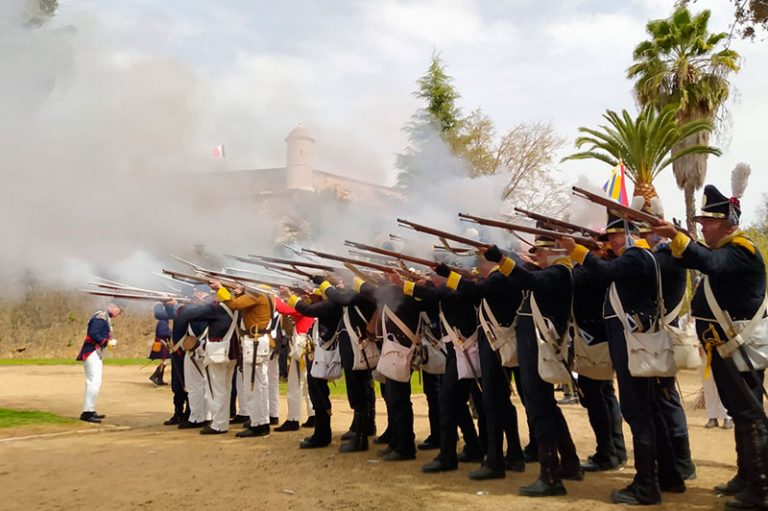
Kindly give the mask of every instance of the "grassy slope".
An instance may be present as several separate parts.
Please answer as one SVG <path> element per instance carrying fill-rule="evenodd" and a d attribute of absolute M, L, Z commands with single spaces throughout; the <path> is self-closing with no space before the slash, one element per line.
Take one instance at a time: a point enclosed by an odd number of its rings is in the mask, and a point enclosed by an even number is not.
<path fill-rule="evenodd" d="M 0 408 L 0 428 L 5 428 L 32 425 L 45 424 L 67 424 L 76 423 L 77 421 L 73 419 L 61 416 L 48 412 L 33 410 L 17 410 L 5 408 Z"/>

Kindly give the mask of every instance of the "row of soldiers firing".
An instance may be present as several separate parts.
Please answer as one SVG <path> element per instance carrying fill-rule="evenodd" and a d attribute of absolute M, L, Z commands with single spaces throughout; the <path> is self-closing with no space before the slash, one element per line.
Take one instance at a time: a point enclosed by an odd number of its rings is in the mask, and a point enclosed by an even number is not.
<path fill-rule="evenodd" d="M 185 297 L 164 297 L 155 309 L 156 317 L 173 320 L 174 374 L 180 374 L 174 419 L 184 428 L 200 428 L 201 434 L 225 434 L 229 428 L 232 385 L 249 420 L 236 437 L 262 437 L 270 434 L 269 369 L 276 347 L 276 330 L 290 318 L 287 420 L 278 431 L 299 430 L 302 395 L 307 388 L 314 417 L 303 424 L 315 430 L 298 445 L 303 449 L 323 448 L 332 444 L 330 382 L 343 376 L 354 419 L 339 452 L 368 451 L 369 437 L 376 434 L 374 380 L 378 380 L 386 407 L 387 427 L 373 442 L 384 445 L 379 454 L 385 462 L 413 460 L 418 450 L 438 450 L 434 459 L 420 468 L 425 474 L 455 470 L 461 461 L 481 464 L 468 475 L 473 480 L 504 478 L 507 471 L 525 472 L 526 463 L 539 462 L 539 477 L 519 491 L 529 498 L 566 495 L 565 481 L 581 481 L 586 473 L 613 470 L 628 462 L 621 418 L 631 429 L 635 474 L 632 483 L 611 493 L 612 502 L 647 506 L 660 503 L 664 492 L 682 493 L 697 471 L 691 457 L 686 417 L 675 383 L 676 370 L 697 367 L 700 341 L 724 404 L 734 422 L 738 470 L 732 479 L 716 487 L 718 493 L 734 496 L 726 509 L 768 509 L 768 424 L 762 403 L 764 369 L 768 363 L 768 320 L 766 316 L 766 271 L 759 249 L 739 230 L 740 202 L 707 185 L 698 217 L 705 244 L 697 242 L 676 225 L 664 220 L 658 199 L 640 202 L 638 211 L 612 204 L 604 231 L 583 237 L 551 229 L 534 228 L 535 240 L 525 253 L 504 250 L 488 242 L 412 224 L 419 230 L 474 247 L 474 272 L 447 261 L 428 261 L 433 273 L 338 257 L 350 271 L 311 272 L 323 265 L 293 261 L 317 288 L 305 293 L 301 287 L 248 285 L 256 280 L 196 268 L 199 285 Z M 86 398 L 83 419 L 96 419 L 94 380 L 100 381 L 100 349 L 111 341 L 110 319 L 121 312 L 115 302 L 92 318 L 80 358 L 86 365 Z M 555 384 L 576 386 L 595 435 L 595 452 L 581 460 L 555 396 Z M 429 412 L 429 436 L 416 446 L 411 380 L 413 370 L 421 370 Z M 526 411 L 529 443 L 523 450 L 516 407 L 511 400 L 514 384 Z M 686 303 L 687 270 L 698 272 L 692 302 Z M 695 334 L 679 322 L 684 306 L 695 321 Z M 510 225 L 462 214 L 464 218 L 495 228 Z M 470 398 L 476 407 L 477 427 L 471 415 Z M 459 430 L 465 442 L 462 452 L 457 449 Z"/>

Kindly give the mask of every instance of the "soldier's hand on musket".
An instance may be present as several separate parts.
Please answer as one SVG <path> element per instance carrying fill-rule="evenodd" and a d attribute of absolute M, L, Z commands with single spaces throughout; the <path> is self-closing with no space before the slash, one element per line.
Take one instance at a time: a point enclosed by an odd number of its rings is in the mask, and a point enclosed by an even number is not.
<path fill-rule="evenodd" d="M 313 284 L 320 286 L 326 279 L 324 275 L 315 275 L 310 278 L 310 279 Z"/>
<path fill-rule="evenodd" d="M 245 291 L 245 286 L 241 284 L 239 284 L 235 286 L 233 290 L 235 295 L 238 296 L 242 295 Z"/>
<path fill-rule="evenodd" d="M 482 254 L 488 261 L 495 262 L 500 262 L 503 257 L 501 250 L 495 245 L 487 247 L 482 247 L 478 248 L 478 252 Z"/>
<path fill-rule="evenodd" d="M 576 243 L 574 239 L 570 237 L 564 236 L 559 239 L 559 244 L 561 248 L 566 250 L 569 253 L 573 251 L 576 246 Z"/>
<path fill-rule="evenodd" d="M 168 297 L 160 300 L 163 304 L 175 305 L 178 303 L 176 299 L 172 297 Z"/>
<path fill-rule="evenodd" d="M 215 279 L 210 279 L 209 282 L 209 287 L 214 291 L 218 291 L 222 286 L 221 282 L 219 280 Z"/>
<path fill-rule="evenodd" d="M 673 223 L 665 220 L 658 225 L 652 226 L 653 231 L 657 234 L 664 237 L 670 238 L 674 238 L 678 231 Z"/>
<path fill-rule="evenodd" d="M 438 275 L 446 278 L 450 276 L 451 271 L 449 267 L 444 263 L 442 263 L 438 265 L 438 266 L 434 268 L 434 272 Z"/>

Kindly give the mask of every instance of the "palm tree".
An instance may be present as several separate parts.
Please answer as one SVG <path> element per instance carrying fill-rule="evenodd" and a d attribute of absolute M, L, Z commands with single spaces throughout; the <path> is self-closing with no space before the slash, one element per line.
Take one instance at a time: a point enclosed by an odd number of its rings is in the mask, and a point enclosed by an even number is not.
<path fill-rule="evenodd" d="M 646 202 L 657 196 L 656 191 L 652 183 L 654 179 L 661 171 L 681 158 L 691 155 L 707 154 L 720 155 L 722 151 L 711 146 L 698 144 L 689 145 L 675 152 L 671 149 L 685 139 L 712 130 L 712 123 L 708 120 L 695 120 L 679 126 L 676 118 L 677 110 L 676 105 L 669 105 L 658 112 L 651 106 L 644 107 L 635 120 L 625 109 L 620 115 L 609 109 L 603 116 L 609 124 L 600 126 L 598 130 L 582 127 L 577 131 L 584 134 L 576 139 L 575 144 L 578 150 L 587 145 L 587 150 L 567 156 L 564 160 L 595 159 L 605 162 L 614 167 L 623 161 L 629 179 L 635 184 L 633 196 L 643 196 Z"/>
<path fill-rule="evenodd" d="M 739 54 L 727 48 L 718 49 L 718 45 L 729 38 L 726 32 L 711 34 L 706 30 L 711 11 L 705 10 L 693 17 L 686 7 L 676 10 L 670 18 L 649 21 L 646 28 L 651 39 L 642 42 L 635 48 L 633 56 L 635 63 L 627 71 L 628 78 L 635 79 L 634 92 L 636 99 L 641 106 L 649 105 L 659 110 L 669 105 L 676 105 L 678 122 L 682 125 L 693 120 L 705 120 L 716 122 L 721 119 L 723 105 L 729 96 L 730 84 L 727 78 L 728 74 L 739 70 Z M 703 186 L 706 174 L 708 152 L 690 152 L 674 161 L 673 170 L 679 188 L 683 190 L 685 195 L 688 232 L 696 232 L 693 217 L 695 213 L 695 192 Z M 710 130 L 701 130 L 679 142 L 673 149 L 673 154 L 683 152 L 686 148 L 697 145 L 705 146 L 709 144 Z"/>

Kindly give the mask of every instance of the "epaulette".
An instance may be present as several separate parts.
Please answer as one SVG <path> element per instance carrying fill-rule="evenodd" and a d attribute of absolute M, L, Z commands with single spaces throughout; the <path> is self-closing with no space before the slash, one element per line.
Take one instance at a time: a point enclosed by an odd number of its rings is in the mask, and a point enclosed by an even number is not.
<path fill-rule="evenodd" d="M 756 248 L 754 244 L 747 238 L 743 236 L 737 236 L 731 240 L 731 243 L 737 246 L 744 248 L 748 251 L 753 255 L 756 253 Z"/>

